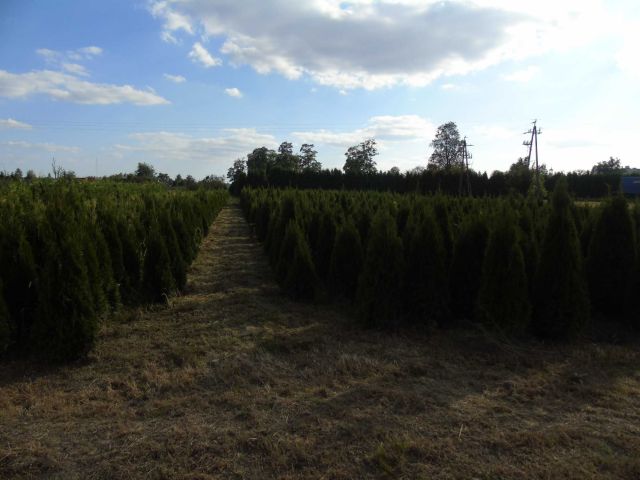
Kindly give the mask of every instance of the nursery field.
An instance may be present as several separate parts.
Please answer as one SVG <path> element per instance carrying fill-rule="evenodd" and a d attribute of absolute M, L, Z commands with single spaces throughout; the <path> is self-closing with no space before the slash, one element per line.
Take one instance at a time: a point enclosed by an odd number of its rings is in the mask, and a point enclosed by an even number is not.
<path fill-rule="evenodd" d="M 532 336 L 515 339 L 491 329 L 481 322 L 458 328 L 407 323 L 404 310 L 399 310 L 397 328 L 363 328 L 349 301 L 292 301 L 276 283 L 278 275 L 236 203 L 223 208 L 203 241 L 188 274 L 183 294 L 148 308 L 126 308 L 100 322 L 94 346 L 85 359 L 50 368 L 28 360 L 16 359 L 0 363 L 0 478 L 100 479 L 105 478 L 243 478 L 254 479 L 277 478 L 509 478 L 630 479 L 640 477 L 640 370 L 640 342 L 632 339 L 595 343 L 577 337 L 571 342 L 543 343 Z"/>
<path fill-rule="evenodd" d="M 227 200 L 228 194 L 225 190 L 207 191 L 170 190 L 158 184 L 120 184 L 104 180 L 86 184 L 70 181 L 53 181 L 42 180 L 33 183 L 9 182 L 0 185 L 0 357 L 30 357 L 56 362 L 73 360 L 83 356 L 92 346 L 101 320 L 125 306 L 144 305 L 163 301 L 185 286 L 187 268 L 196 255 L 200 241 L 207 234 L 209 226 Z"/>

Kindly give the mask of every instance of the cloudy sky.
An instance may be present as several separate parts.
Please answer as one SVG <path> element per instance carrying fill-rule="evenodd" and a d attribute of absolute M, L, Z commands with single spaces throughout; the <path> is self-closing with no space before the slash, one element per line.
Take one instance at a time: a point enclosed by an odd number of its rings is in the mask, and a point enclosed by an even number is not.
<path fill-rule="evenodd" d="M 39 173 L 49 173 L 53 157 L 56 163 L 83 176 L 134 170 L 138 161 L 151 162 L 159 171 L 202 176 L 225 173 L 234 160 L 259 146 L 277 147 L 280 142 L 314 143 L 324 167 L 342 167 L 346 148 L 372 136 L 379 144 L 378 166 L 385 170 L 397 165 L 403 171 L 426 163 L 436 126 L 453 120 L 472 145 L 473 168 L 483 171 L 503 170 L 525 153 L 522 134 L 536 117 L 544 130 L 540 138 L 541 160 L 555 170 L 585 169 L 613 155 L 625 164 L 640 167 L 640 159 L 634 153 L 640 117 L 640 3 L 635 0 L 468 0 L 446 1 L 422 0 L 135 0 L 84 1 L 78 0 L 0 0 L 0 170 L 33 169 Z"/>

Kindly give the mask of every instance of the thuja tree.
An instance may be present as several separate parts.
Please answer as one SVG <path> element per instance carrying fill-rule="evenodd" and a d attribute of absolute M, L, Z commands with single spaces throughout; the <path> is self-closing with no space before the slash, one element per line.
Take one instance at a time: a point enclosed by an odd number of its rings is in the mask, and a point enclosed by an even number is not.
<path fill-rule="evenodd" d="M 164 240 L 161 235 L 159 226 L 156 225 L 151 228 L 147 241 L 143 264 L 143 284 L 147 301 L 152 302 L 159 302 L 165 300 L 175 290 L 176 285 L 172 270 L 172 263 Z"/>
<path fill-rule="evenodd" d="M 490 234 L 484 260 L 481 287 L 478 295 L 477 308 L 478 318 L 485 323 L 505 333 L 517 334 L 523 332 L 529 321 L 531 308 L 528 293 L 528 288 L 523 255 L 518 240 L 514 215 L 509 206 L 505 206 L 500 211 Z"/>
<path fill-rule="evenodd" d="M 576 337 L 589 319 L 589 303 L 580 243 L 571 208 L 571 203 L 567 189 L 566 181 L 563 177 L 556 185 L 552 199 L 552 211 L 547 224 L 542 244 L 540 260 L 534 283 L 534 304 L 532 324 L 534 332 L 541 337 L 566 340 Z"/>
<path fill-rule="evenodd" d="M 83 238 L 81 224 L 73 219 L 72 206 L 63 207 L 59 204 L 49 206 L 46 219 L 42 226 L 41 234 L 39 283 L 38 298 L 35 319 L 31 334 L 31 349 L 37 355 L 55 361 L 64 361 L 78 357 L 88 350 L 92 344 L 97 328 L 97 320 L 86 266 L 84 262 L 82 243 Z"/>
<path fill-rule="evenodd" d="M 593 234 L 589 246 L 587 265 L 589 292 L 594 312 L 612 318 L 621 318 L 630 313 L 632 289 L 636 266 L 636 251 L 634 227 L 627 203 L 624 197 L 616 196 L 608 200 L 595 224 Z"/>
<path fill-rule="evenodd" d="M 10 343 L 11 335 L 11 330 L 9 320 L 9 313 L 6 305 L 4 299 L 2 281 L 0 278 L 0 355 L 4 353 L 8 347 Z"/>
<path fill-rule="evenodd" d="M 292 220 L 287 227 L 285 236 L 291 245 L 291 261 L 288 265 L 288 268 L 283 281 L 283 288 L 293 299 L 310 300 L 316 299 L 319 282 L 314 266 L 309 245 L 296 222 Z"/>
<path fill-rule="evenodd" d="M 402 246 L 402 242 L 398 235 L 396 223 L 393 217 L 384 209 L 380 209 L 374 217 L 370 230 L 364 266 L 360 277 L 356 299 L 356 305 L 359 317 L 367 326 L 395 326 L 399 321 L 404 271 L 404 262 Z"/>
<path fill-rule="evenodd" d="M 23 219 L 18 220 L 14 217 L 0 228 L 0 269 L 5 280 L 4 285 L 4 296 L 12 329 L 12 342 L 20 348 L 27 348 L 31 329 L 35 314 L 35 307 L 37 303 L 37 268 L 31 244 L 28 239 L 26 229 L 35 230 L 34 222 Z M 32 237 L 36 237 L 35 231 Z"/>
<path fill-rule="evenodd" d="M 448 317 L 448 296 L 447 273 L 445 264 L 446 258 L 445 248 L 440 229 L 432 212 L 428 209 L 420 215 L 420 219 L 415 226 L 405 233 L 411 232 L 406 245 L 406 257 L 407 261 L 404 285 L 405 299 L 405 311 L 408 323 L 421 324 L 429 323 L 433 324 L 438 323 L 442 324 Z"/>
<path fill-rule="evenodd" d="M 489 232 L 485 218 L 477 218 L 467 220 L 462 226 L 454 247 L 453 256 L 449 279 L 449 287 L 451 302 L 451 312 L 455 319 L 462 320 L 473 320 L 475 313 L 476 301 L 481 284 L 483 263 Z"/>
<path fill-rule="evenodd" d="M 343 224 L 337 232 L 335 244 L 330 263 L 329 285 L 334 295 L 343 297 L 350 300 L 354 299 L 356 293 L 358 278 L 362 269 L 364 256 L 362 244 L 359 233 L 351 217 L 349 217 Z"/>

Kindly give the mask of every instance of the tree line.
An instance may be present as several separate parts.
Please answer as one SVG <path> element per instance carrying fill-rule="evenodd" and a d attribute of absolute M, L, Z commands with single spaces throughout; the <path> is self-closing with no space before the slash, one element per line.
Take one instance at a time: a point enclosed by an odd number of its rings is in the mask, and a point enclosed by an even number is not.
<path fill-rule="evenodd" d="M 284 141 L 276 151 L 263 147 L 254 149 L 246 158 L 237 159 L 227 173 L 232 193 L 238 194 L 244 186 L 258 187 L 262 186 L 331 189 L 364 189 L 405 193 L 409 192 L 432 193 L 439 191 L 446 194 L 459 195 L 469 191 L 463 187 L 463 181 L 469 183 L 471 192 L 474 196 L 499 196 L 512 192 L 526 195 L 534 183 L 535 175 L 526 158 L 518 158 L 506 172 L 495 171 L 490 174 L 467 168 L 463 161 L 462 150 L 465 140 L 461 137 L 455 122 L 447 122 L 439 127 L 431 143 L 432 151 L 425 167 L 418 167 L 403 173 L 395 166 L 387 171 L 378 170 L 375 158 L 378 154 L 375 138 L 370 138 L 348 148 L 345 154 L 345 162 L 342 169 L 324 169 L 316 157 L 317 152 L 313 144 L 302 144 L 299 153 L 293 153 L 293 144 Z M 640 175 L 640 170 L 622 166 L 620 159 L 611 157 L 608 161 L 599 162 L 589 170 L 569 172 L 566 176 L 569 192 L 581 198 L 597 198 L 619 191 L 621 175 Z M 540 165 L 540 186 L 543 193 L 551 191 L 562 174 L 549 171 L 545 165 Z"/>

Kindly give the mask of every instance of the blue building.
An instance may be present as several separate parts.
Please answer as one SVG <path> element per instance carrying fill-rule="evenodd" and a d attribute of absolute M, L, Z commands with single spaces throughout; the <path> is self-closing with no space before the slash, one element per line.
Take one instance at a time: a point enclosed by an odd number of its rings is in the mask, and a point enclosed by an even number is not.
<path fill-rule="evenodd" d="M 621 180 L 622 186 L 622 190 L 625 195 L 629 195 L 640 196 L 640 177 L 636 176 L 624 176 Z"/>

